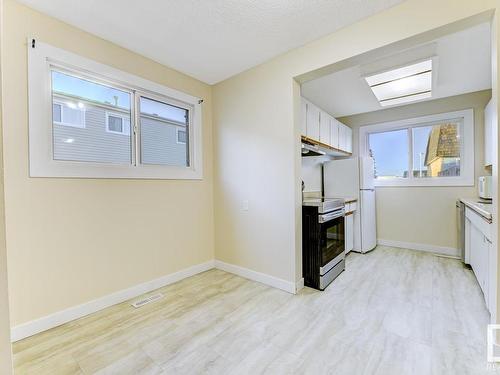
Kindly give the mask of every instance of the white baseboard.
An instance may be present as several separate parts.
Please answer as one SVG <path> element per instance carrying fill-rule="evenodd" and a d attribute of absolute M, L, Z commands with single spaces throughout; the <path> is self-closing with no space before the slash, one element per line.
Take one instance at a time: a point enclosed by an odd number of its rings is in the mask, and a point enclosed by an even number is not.
<path fill-rule="evenodd" d="M 165 286 L 197 274 L 208 270 L 214 268 L 215 262 L 212 260 L 207 262 L 195 265 L 179 271 L 111 294 L 59 312 L 13 327 L 11 331 L 11 339 L 14 342 L 71 321 L 85 316 L 111 306 L 120 303 Z"/>
<path fill-rule="evenodd" d="M 413 243 L 407 242 L 388 240 L 382 239 L 378 239 L 377 242 L 379 245 L 393 247 L 410 249 L 420 251 L 456 258 L 460 258 L 459 249 L 448 247 L 438 246 L 426 244 Z"/>
<path fill-rule="evenodd" d="M 276 288 L 295 294 L 296 292 L 296 284 L 273 276 L 255 271 L 250 269 L 216 260 L 215 261 L 215 266 L 216 268 L 245 278 L 265 284 L 272 287 Z"/>

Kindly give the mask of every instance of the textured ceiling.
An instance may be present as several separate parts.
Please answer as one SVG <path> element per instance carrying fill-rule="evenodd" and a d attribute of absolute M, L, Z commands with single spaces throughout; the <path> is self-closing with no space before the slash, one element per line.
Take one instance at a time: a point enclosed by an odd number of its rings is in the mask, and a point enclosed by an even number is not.
<path fill-rule="evenodd" d="M 301 89 L 302 95 L 332 115 L 338 117 L 374 111 L 384 108 L 379 103 L 363 77 L 374 70 L 384 71 L 390 68 L 404 65 L 431 56 L 436 56 L 436 64 L 433 68 L 434 79 L 432 93 L 432 97 L 425 100 L 430 100 L 462 94 L 491 88 L 491 62 L 490 27 L 489 23 L 483 23 L 474 27 L 442 37 L 430 43 L 391 55 L 377 61 L 366 61 L 362 66 L 356 66 L 304 83 Z"/>
<path fill-rule="evenodd" d="M 403 0 L 187 0 L 143 0 L 139 1 L 109 0 L 20 0 L 24 4 L 187 74 L 211 84 L 221 81 L 289 50 L 300 46 L 345 26 L 397 4 Z"/>

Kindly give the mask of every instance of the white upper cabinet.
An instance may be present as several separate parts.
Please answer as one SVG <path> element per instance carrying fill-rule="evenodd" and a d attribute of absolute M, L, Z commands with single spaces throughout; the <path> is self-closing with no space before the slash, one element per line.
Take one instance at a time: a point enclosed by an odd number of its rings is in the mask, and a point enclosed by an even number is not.
<path fill-rule="evenodd" d="M 346 136 L 345 125 L 337 121 L 339 129 L 339 149 L 341 150 L 345 150 L 347 141 L 346 140 Z"/>
<path fill-rule="evenodd" d="M 344 151 L 351 153 L 352 153 L 352 130 L 351 128 L 344 125 L 345 127 L 345 146 Z"/>
<path fill-rule="evenodd" d="M 330 121 L 330 115 L 323 111 L 321 111 L 320 114 L 320 142 L 326 144 L 326 145 L 330 145 L 331 140 Z"/>
<path fill-rule="evenodd" d="M 484 119 L 485 123 L 484 130 L 484 166 L 491 166 L 493 161 L 493 125 L 496 120 L 497 115 L 491 99 L 485 108 L 484 113 Z"/>
<path fill-rule="evenodd" d="M 306 136 L 307 134 L 307 125 L 306 127 L 307 121 L 307 105 L 306 101 L 302 98 L 301 97 L 300 119 L 301 131 L 301 135 Z"/>
<path fill-rule="evenodd" d="M 338 122 L 339 130 L 339 149 L 346 152 L 352 153 L 352 129 L 340 122 Z"/>
<path fill-rule="evenodd" d="M 306 134 L 308 138 L 315 140 L 320 141 L 320 109 L 310 103 L 307 103 L 307 130 Z"/>
<path fill-rule="evenodd" d="M 352 129 L 343 124 L 332 116 L 305 99 L 301 97 L 301 112 L 300 116 L 301 126 L 301 135 L 305 136 L 311 139 L 332 147 L 343 152 L 352 153 Z M 344 154 L 339 153 L 339 157 Z"/>
<path fill-rule="evenodd" d="M 330 142 L 329 144 L 336 149 L 339 149 L 339 123 L 334 117 L 330 116 Z"/>

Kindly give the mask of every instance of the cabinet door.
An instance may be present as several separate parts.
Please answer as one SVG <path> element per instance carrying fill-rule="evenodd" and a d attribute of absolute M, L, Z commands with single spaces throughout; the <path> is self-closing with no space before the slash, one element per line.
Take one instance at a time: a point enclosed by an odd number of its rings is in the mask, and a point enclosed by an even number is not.
<path fill-rule="evenodd" d="M 339 149 L 339 125 L 337 120 L 331 116 L 330 117 L 330 142 L 329 144 L 333 147 L 337 149 Z"/>
<path fill-rule="evenodd" d="M 492 165 L 493 157 L 493 125 L 496 119 L 496 111 L 492 103 L 491 99 L 485 108 L 484 115 L 484 165 L 488 166 Z"/>
<path fill-rule="evenodd" d="M 488 286 L 488 299 L 487 304 L 489 311 L 493 314 L 492 310 L 496 308 L 496 302 L 497 300 L 496 295 L 497 291 L 496 282 L 497 282 L 496 277 L 496 270 L 497 260 L 496 249 L 493 247 L 491 241 L 488 244 L 488 282 L 487 280 Z"/>
<path fill-rule="evenodd" d="M 337 120 L 338 125 L 339 129 L 339 150 L 340 150 L 344 151 L 346 148 L 346 129 L 345 131 L 346 126 Z"/>
<path fill-rule="evenodd" d="M 307 119 L 307 105 L 306 101 L 302 98 L 301 99 L 301 105 L 300 112 L 301 110 L 300 117 L 301 131 L 301 135 L 306 136 L 307 136 L 307 125 L 306 127 L 307 122 L 306 117 Z"/>
<path fill-rule="evenodd" d="M 471 223 L 469 229 L 470 263 L 474 273 L 479 283 L 480 265 L 480 257 L 479 248 L 483 240 L 481 232 Z"/>
<path fill-rule="evenodd" d="M 330 145 L 330 116 L 326 113 L 322 111 L 320 111 L 320 142 L 326 144 L 326 145 Z"/>
<path fill-rule="evenodd" d="M 488 297 L 489 253 L 489 243 L 487 239 L 484 235 L 475 225 L 471 224 L 470 227 L 470 250 L 471 266 L 478 282 L 483 292 L 485 299 L 485 301 L 488 305 Z"/>
<path fill-rule="evenodd" d="M 311 139 L 319 141 L 320 135 L 320 111 L 317 107 L 310 103 L 307 103 L 307 137 L 311 138 Z"/>
<path fill-rule="evenodd" d="M 352 153 L 352 130 L 351 128 L 344 125 L 345 127 L 345 145 L 346 143 L 345 151 L 351 153 Z"/>
<path fill-rule="evenodd" d="M 492 298 L 491 294 L 494 290 L 490 282 L 491 278 L 490 263 L 493 260 L 490 258 L 492 245 L 486 237 L 484 237 L 485 242 L 484 244 L 484 248 L 483 267 L 484 273 L 483 277 L 484 281 L 484 286 L 483 291 L 485 298 L 487 308 L 491 313 L 491 308 L 495 305 L 491 304 Z"/>
<path fill-rule="evenodd" d="M 483 237 L 481 246 L 480 261 L 481 263 L 480 268 L 481 272 L 480 279 L 480 284 L 484 294 L 485 300 L 487 307 L 489 304 L 489 242 L 484 234 Z"/>
<path fill-rule="evenodd" d="M 351 212 L 351 214 L 345 216 L 345 246 L 345 250 L 346 254 L 352 250 L 353 250 L 354 246 L 354 216 Z"/>

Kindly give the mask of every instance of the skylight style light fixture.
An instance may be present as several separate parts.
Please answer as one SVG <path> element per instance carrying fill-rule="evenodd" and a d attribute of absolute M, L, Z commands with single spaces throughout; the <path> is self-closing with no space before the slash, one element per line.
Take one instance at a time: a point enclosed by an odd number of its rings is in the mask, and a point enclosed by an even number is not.
<path fill-rule="evenodd" d="M 365 79 L 381 105 L 386 106 L 401 104 L 432 97 L 432 60 L 430 59 L 421 62 L 384 72 L 365 77 Z"/>

